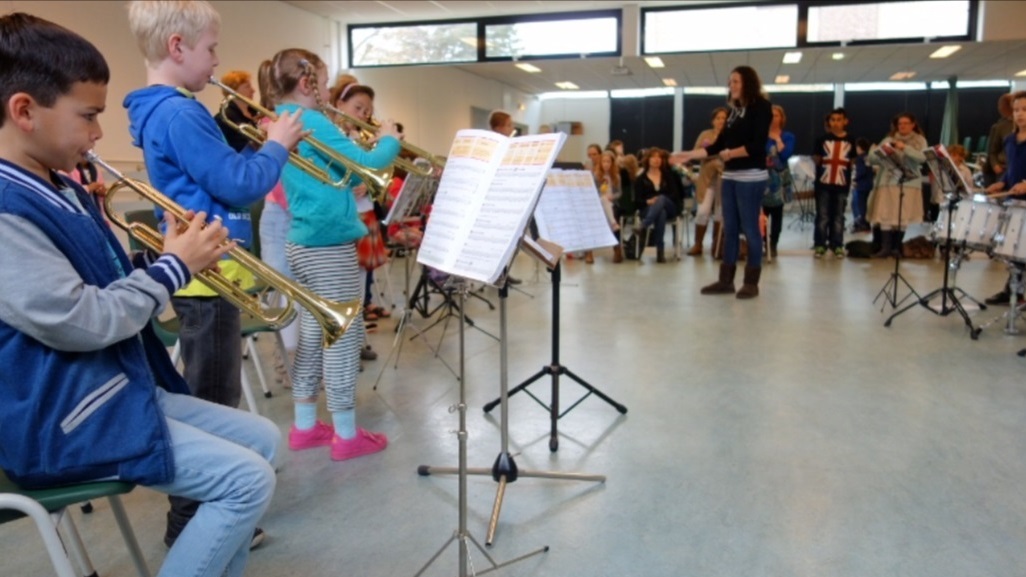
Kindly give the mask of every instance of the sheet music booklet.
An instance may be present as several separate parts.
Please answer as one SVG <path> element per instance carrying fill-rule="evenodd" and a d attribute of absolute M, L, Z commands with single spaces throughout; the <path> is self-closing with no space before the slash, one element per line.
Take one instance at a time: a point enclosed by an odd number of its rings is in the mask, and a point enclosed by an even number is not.
<path fill-rule="evenodd" d="M 617 241 L 613 235 L 597 189 L 592 174 L 585 170 L 551 170 L 534 213 L 540 237 L 555 243 L 568 252 L 596 249 L 616 245 Z"/>
<path fill-rule="evenodd" d="M 939 144 L 924 150 L 924 154 L 928 166 L 942 192 L 963 196 L 969 196 L 975 193 L 974 187 L 971 182 L 967 182 L 963 174 L 954 163 L 944 145 Z"/>
<path fill-rule="evenodd" d="M 386 217 L 381 223 L 386 226 L 396 221 L 401 221 L 407 218 L 421 215 L 425 207 L 432 203 L 434 196 L 439 184 L 438 176 L 425 176 L 408 173 Z M 419 166 L 427 167 L 431 165 L 425 159 L 418 159 L 414 162 Z"/>
<path fill-rule="evenodd" d="M 906 164 L 904 160 L 904 156 L 896 149 L 888 143 L 877 147 L 872 151 L 877 157 L 884 160 L 888 168 L 899 173 L 905 181 L 912 180 L 920 177 L 919 172 L 913 169 Z"/>
<path fill-rule="evenodd" d="M 469 129 L 459 131 L 454 139 L 438 188 L 418 256 L 418 262 L 450 274 L 492 285 L 496 284 L 515 254 L 541 192 L 550 168 L 566 139 L 562 133 L 523 136 L 511 138 L 489 131 Z"/>

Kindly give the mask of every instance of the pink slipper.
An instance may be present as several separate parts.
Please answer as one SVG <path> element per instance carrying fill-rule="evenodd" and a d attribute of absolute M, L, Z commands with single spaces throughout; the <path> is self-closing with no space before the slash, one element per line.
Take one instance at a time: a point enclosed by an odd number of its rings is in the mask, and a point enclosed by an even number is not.
<path fill-rule="evenodd" d="M 320 421 L 317 421 L 314 427 L 308 430 L 299 430 L 293 425 L 290 430 L 288 438 L 290 450 L 295 451 L 330 445 L 334 434 L 334 428 Z"/>
<path fill-rule="evenodd" d="M 355 438 L 346 440 L 335 434 L 331 441 L 331 459 L 337 461 L 347 460 L 381 451 L 387 447 L 388 441 L 386 435 L 379 433 L 373 433 L 357 427 L 357 434 Z"/>

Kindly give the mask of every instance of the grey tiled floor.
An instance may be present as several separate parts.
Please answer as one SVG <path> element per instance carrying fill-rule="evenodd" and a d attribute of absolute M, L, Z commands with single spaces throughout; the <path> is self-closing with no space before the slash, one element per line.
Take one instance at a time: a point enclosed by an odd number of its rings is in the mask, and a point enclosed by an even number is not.
<path fill-rule="evenodd" d="M 813 260 L 807 230 L 786 230 L 779 261 L 765 267 L 760 297 L 751 302 L 699 295 L 698 288 L 714 279 L 717 265 L 706 256 L 668 264 L 612 264 L 604 251 L 590 267 L 577 259 L 566 263 L 562 291 L 562 363 L 630 409 L 626 416 L 592 396 L 559 421 L 559 451 L 549 452 L 547 412 L 522 393 L 510 401 L 510 446 L 521 469 L 605 474 L 606 483 L 522 478 L 507 488 L 492 556 L 500 562 L 548 544 L 550 551 L 502 569 L 500 575 L 922 577 L 1021 576 L 1026 566 L 1026 439 L 1026 360 L 1016 356 L 1026 337 L 1006 335 L 1000 320 L 972 341 L 957 313 L 942 318 L 918 306 L 886 327 L 875 296 L 893 269 L 891 261 Z M 270 538 L 251 558 L 249 576 L 413 575 L 457 528 L 458 483 L 453 476 L 418 477 L 417 465 L 456 466 L 457 381 L 419 339 L 406 343 L 396 369 L 389 363 L 377 391 L 371 389 L 391 344 L 393 320 L 369 338 L 381 355 L 361 377 L 358 412 L 361 425 L 388 433 L 392 445 L 381 454 L 343 463 L 331 463 L 326 450 L 286 454 L 274 503 L 262 523 Z M 516 272 L 526 283 L 509 297 L 509 382 L 516 385 L 549 362 L 551 287 L 527 259 L 517 259 Z M 480 409 L 498 394 L 499 345 L 472 328 L 466 332 L 468 463 L 489 468 L 499 451 L 498 408 L 487 415 Z M 134 575 L 105 503 L 89 518 L 74 514 L 101 576 Z M 8 577 L 50 574 L 30 525 L 25 521 L 0 527 L 0 573 Z M 137 534 L 154 570 L 161 561 L 164 497 L 140 488 L 125 500 Z M 1003 265 L 976 254 L 958 273 L 959 286 L 980 299 L 998 290 L 1005 277 Z M 497 485 L 488 477 L 468 478 L 469 530 L 482 543 Z M 943 266 L 937 261 L 905 261 L 901 273 L 923 294 L 940 285 Z M 287 392 L 277 385 L 273 399 L 259 399 L 260 409 L 287 431 L 292 413 Z M 498 334 L 499 316 L 475 299 L 466 308 L 482 329 Z M 450 545 L 425 575 L 458 575 L 457 548 Z M 451 330 L 438 354 L 455 367 L 459 341 Z M 564 377 L 562 404 L 571 404 L 584 389 Z M 543 378 L 530 389 L 547 401 L 551 381 Z M 1002 314 L 1004 309 L 972 312 L 976 324 Z M 473 549 L 472 565 L 480 571 L 487 561 Z M 436 344 L 441 332 L 436 328 L 426 334 Z"/>

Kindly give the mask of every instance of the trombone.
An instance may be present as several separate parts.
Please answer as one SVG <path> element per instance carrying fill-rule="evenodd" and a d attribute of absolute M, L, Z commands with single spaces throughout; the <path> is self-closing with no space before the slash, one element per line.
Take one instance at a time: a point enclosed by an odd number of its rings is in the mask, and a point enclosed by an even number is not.
<path fill-rule="evenodd" d="M 375 170 L 360 165 L 314 137 L 306 136 L 302 140 L 327 159 L 329 164 L 334 163 L 343 167 L 347 172 L 341 180 L 334 180 L 330 174 L 310 160 L 293 151 L 289 151 L 289 161 L 295 166 L 317 180 L 334 187 L 344 187 L 348 185 L 352 176 L 356 176 L 367 185 L 373 197 L 378 198 L 383 197 L 392 178 L 391 169 Z M 229 120 L 226 111 L 232 100 L 237 100 L 248 106 L 259 114 L 273 121 L 277 118 L 274 112 L 247 98 L 211 76 L 207 82 L 222 89 L 228 96 L 222 100 L 220 107 L 221 114 L 227 124 L 254 143 L 262 146 L 266 140 L 266 135 L 256 127 L 246 124 L 240 125 Z"/>
<path fill-rule="evenodd" d="M 195 274 L 202 282 L 240 309 L 276 329 L 283 327 L 297 316 L 296 304 L 306 308 L 314 317 L 323 330 L 322 346 L 329 347 L 343 335 L 360 313 L 361 305 L 360 300 L 338 303 L 323 298 L 282 275 L 242 248 L 236 247 L 226 253 L 270 289 L 276 290 L 286 298 L 285 306 L 280 308 L 265 308 L 260 295 L 248 292 L 237 283 L 212 270 L 205 270 Z M 117 180 L 108 190 L 104 203 L 104 210 L 109 220 L 147 248 L 160 253 L 163 249 L 163 236 L 151 227 L 139 222 L 129 223 L 113 209 L 113 196 L 126 187 L 176 217 L 181 228 L 186 226 L 185 210 L 166 196 L 147 184 L 128 178 L 90 151 L 85 155 L 87 159 L 108 171 Z"/>
<path fill-rule="evenodd" d="M 444 159 L 404 140 L 400 140 L 401 148 L 417 157 L 426 159 L 430 164 L 426 166 L 418 165 L 404 158 L 398 157 L 392 163 L 409 173 L 425 177 L 431 177 L 436 169 L 442 169 L 445 165 Z M 334 115 L 340 120 L 352 124 L 360 130 L 361 144 L 367 145 L 369 141 L 376 137 L 380 124 L 373 119 L 368 122 L 358 119 L 331 105 L 325 104 L 322 109 Z"/>

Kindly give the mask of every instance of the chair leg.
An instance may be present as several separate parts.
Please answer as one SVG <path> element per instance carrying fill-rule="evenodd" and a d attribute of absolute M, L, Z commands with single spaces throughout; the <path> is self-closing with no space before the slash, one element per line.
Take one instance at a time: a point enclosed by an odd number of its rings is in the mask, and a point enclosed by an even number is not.
<path fill-rule="evenodd" d="M 271 398 L 271 393 L 266 380 L 260 356 L 256 347 L 255 335 L 250 335 L 247 339 L 247 347 L 249 351 L 249 356 L 253 363 L 256 371 L 261 388 L 265 398 Z"/>
<path fill-rule="evenodd" d="M 173 365 L 177 368 L 180 360 L 181 360 L 181 346 L 180 341 L 176 341 L 171 354 L 171 360 Z"/>
<path fill-rule="evenodd" d="M 96 577 L 97 574 L 88 557 L 83 543 L 70 515 L 65 508 L 51 513 L 54 525 L 63 530 L 65 536 L 66 546 L 69 556 L 74 559 L 81 572 L 80 575 L 87 577 Z"/>
<path fill-rule="evenodd" d="M 259 415 L 259 410 L 257 406 L 251 383 L 244 366 L 243 365 L 241 373 L 241 386 L 243 395 L 245 398 L 250 412 Z"/>
<path fill-rule="evenodd" d="M 23 495 L 5 493 L 0 495 L 0 509 L 12 509 L 23 512 L 35 523 L 54 568 L 57 577 L 82 577 L 76 573 L 71 561 L 68 557 L 55 524 L 49 513 L 36 501 Z"/>
<path fill-rule="evenodd" d="M 112 512 L 118 525 L 137 571 L 140 577 L 151 577 L 151 575 L 122 503 L 119 495 L 112 495 L 108 497 L 111 507 Z"/>

